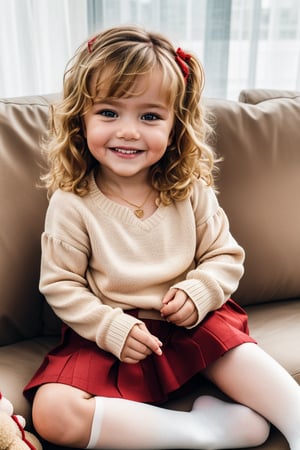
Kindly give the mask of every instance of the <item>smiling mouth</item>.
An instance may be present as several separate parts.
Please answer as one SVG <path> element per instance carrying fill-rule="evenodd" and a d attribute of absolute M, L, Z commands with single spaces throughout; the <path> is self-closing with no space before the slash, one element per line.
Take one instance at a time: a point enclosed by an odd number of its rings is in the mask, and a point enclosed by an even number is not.
<path fill-rule="evenodd" d="M 127 149 L 116 147 L 112 148 L 109 149 L 117 153 L 125 155 L 132 155 L 137 154 L 142 152 L 142 150 L 132 149 Z"/>

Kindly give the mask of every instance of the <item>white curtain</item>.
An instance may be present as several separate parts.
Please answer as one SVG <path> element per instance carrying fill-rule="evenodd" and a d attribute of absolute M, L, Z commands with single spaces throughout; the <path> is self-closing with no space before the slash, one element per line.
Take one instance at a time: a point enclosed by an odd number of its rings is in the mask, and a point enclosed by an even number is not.
<path fill-rule="evenodd" d="M 78 46 L 85 38 L 102 29 L 122 23 L 139 24 L 149 29 L 161 31 L 171 38 L 176 45 L 192 50 L 197 53 L 203 63 L 206 74 L 205 96 L 236 99 L 241 89 L 250 88 L 267 88 L 291 90 L 300 90 L 300 0 L 0 0 L 0 97 L 52 93 L 61 89 L 63 71 L 68 60 Z"/>
<path fill-rule="evenodd" d="M 79 44 L 86 38 L 88 30 L 86 2 L 81 0 L 0 0 L 0 97 L 9 97 L 23 95 L 44 94 L 61 90 L 63 72 L 67 62 Z"/>

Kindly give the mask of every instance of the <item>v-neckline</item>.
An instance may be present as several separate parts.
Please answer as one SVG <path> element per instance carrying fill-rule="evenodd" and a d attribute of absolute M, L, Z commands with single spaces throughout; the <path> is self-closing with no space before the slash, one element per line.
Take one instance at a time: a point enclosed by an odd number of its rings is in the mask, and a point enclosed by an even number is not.
<path fill-rule="evenodd" d="M 109 216 L 113 216 L 118 219 L 123 223 L 128 223 L 136 226 L 140 228 L 149 229 L 154 227 L 157 223 L 161 221 L 165 213 L 166 207 L 160 204 L 154 212 L 150 216 L 143 220 L 137 217 L 132 210 L 126 206 L 112 200 L 105 195 L 98 186 L 95 179 L 94 171 L 91 175 L 89 182 L 90 182 L 90 192 L 91 196 L 96 202 L 98 207 Z"/>

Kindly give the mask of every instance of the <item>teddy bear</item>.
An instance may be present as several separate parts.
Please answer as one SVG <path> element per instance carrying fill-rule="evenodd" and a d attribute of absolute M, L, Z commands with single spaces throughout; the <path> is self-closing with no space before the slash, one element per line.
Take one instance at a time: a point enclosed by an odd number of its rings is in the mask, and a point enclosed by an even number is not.
<path fill-rule="evenodd" d="M 13 406 L 11 402 L 0 393 L 0 450 L 42 450 L 42 445 L 36 436 L 24 429 L 26 424 L 24 417 L 13 414 Z"/>

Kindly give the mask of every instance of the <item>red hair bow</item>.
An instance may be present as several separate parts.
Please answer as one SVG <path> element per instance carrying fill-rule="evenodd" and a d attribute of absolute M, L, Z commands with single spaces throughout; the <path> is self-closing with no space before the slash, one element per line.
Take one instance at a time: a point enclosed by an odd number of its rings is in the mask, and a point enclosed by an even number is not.
<path fill-rule="evenodd" d="M 91 39 L 89 39 L 87 44 L 88 48 L 88 53 L 92 53 L 93 49 L 93 45 L 94 43 L 97 38 L 97 36 L 92 37 Z"/>
<path fill-rule="evenodd" d="M 180 48 L 179 47 L 176 51 L 176 54 L 175 59 L 177 63 L 181 69 L 185 81 L 187 81 L 189 74 L 189 68 L 187 62 L 191 59 L 191 55 L 186 53 Z"/>

